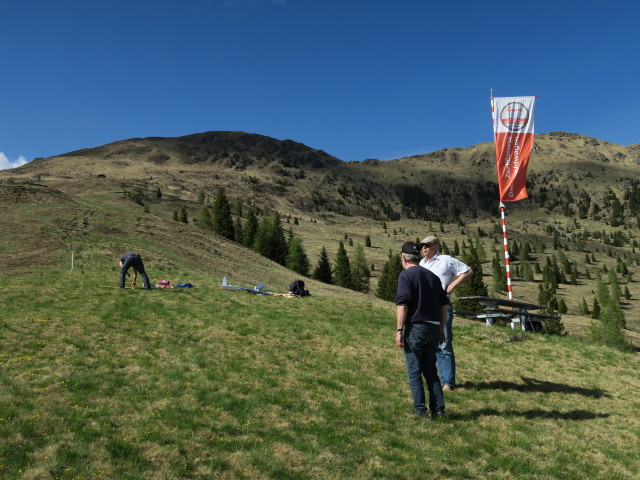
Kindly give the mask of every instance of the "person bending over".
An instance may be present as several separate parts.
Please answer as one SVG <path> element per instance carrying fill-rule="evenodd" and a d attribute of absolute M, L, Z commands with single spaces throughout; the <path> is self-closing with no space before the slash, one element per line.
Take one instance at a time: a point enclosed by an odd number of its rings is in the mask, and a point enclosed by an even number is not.
<path fill-rule="evenodd" d="M 143 262 L 139 254 L 132 252 L 126 252 L 120 259 L 119 264 L 121 268 L 120 273 L 120 288 L 124 288 L 125 284 L 125 277 L 128 276 L 128 271 L 131 267 L 133 271 L 132 287 L 136 285 L 137 276 L 138 272 L 142 278 L 144 286 L 147 290 L 151 288 L 150 282 L 145 270 Z"/>

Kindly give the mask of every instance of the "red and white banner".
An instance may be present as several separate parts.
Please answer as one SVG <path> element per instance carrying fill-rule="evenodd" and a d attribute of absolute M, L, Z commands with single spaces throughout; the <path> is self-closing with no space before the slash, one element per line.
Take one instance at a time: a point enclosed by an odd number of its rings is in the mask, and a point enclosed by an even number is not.
<path fill-rule="evenodd" d="M 492 111 L 497 167 L 500 202 L 521 200 L 527 198 L 526 183 L 526 172 L 530 155 L 534 140 L 534 111 L 535 97 L 498 97 L 492 98 Z"/>

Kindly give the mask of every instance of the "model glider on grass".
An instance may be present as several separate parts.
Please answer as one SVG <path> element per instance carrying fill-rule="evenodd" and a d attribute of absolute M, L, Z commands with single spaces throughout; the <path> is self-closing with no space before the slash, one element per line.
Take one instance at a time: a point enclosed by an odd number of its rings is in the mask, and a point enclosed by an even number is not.
<path fill-rule="evenodd" d="M 251 292 L 262 292 L 266 285 L 263 283 L 261 283 L 252 288 L 249 288 L 236 285 L 229 285 L 227 276 L 224 276 L 220 287 L 224 290 L 235 291 L 239 290 L 243 290 Z"/>

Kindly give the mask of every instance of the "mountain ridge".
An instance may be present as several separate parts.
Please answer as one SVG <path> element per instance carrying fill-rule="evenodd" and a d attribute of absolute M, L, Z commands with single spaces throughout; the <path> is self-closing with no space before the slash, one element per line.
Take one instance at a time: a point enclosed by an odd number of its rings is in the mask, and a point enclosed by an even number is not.
<path fill-rule="evenodd" d="M 146 180 L 149 184 L 192 195 L 201 187 L 212 197 L 213 192 L 207 181 L 218 184 L 223 176 L 229 190 L 246 197 L 253 195 L 263 198 L 274 208 L 285 208 L 287 203 L 295 203 L 299 211 L 308 213 L 327 211 L 350 216 L 357 215 L 375 218 L 425 218 L 429 216 L 439 221 L 456 221 L 461 216 L 474 218 L 492 211 L 491 194 L 498 198 L 493 143 L 480 143 L 464 148 L 452 148 L 390 160 L 367 159 L 361 162 L 345 161 L 292 140 L 279 140 L 253 133 L 216 131 L 199 133 L 178 137 L 131 138 L 33 161 L 22 167 L 12 170 L 12 174 L 58 177 L 62 180 L 101 175 L 125 181 Z M 536 200 L 540 185 L 557 190 L 556 196 L 570 195 L 583 190 L 597 198 L 604 195 L 608 186 L 621 192 L 633 182 L 640 181 L 640 175 L 632 169 L 640 164 L 640 147 L 626 147 L 573 133 L 553 132 L 537 136 L 529 165 L 530 199 L 523 201 L 541 209 L 542 203 Z M 416 210 L 415 202 L 430 196 L 432 200 L 420 211 Z M 581 176 L 582 187 L 569 185 Z"/>

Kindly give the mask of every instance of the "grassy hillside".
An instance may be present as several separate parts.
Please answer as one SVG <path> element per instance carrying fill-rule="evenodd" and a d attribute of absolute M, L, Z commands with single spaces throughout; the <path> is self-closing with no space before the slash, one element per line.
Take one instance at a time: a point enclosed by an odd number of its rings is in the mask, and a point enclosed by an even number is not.
<path fill-rule="evenodd" d="M 463 216 L 455 222 L 403 217 L 395 220 L 381 218 L 378 197 L 401 212 L 392 185 L 429 183 L 428 168 L 443 170 L 434 157 L 452 160 L 451 177 L 434 181 L 431 191 L 448 200 L 445 186 L 458 183 L 466 168 L 468 183 L 491 150 L 485 145 L 382 163 L 346 164 L 319 152 L 267 141 L 248 148 L 257 139 L 243 136 L 240 147 L 232 141 L 224 157 L 217 141 L 212 156 L 185 154 L 186 145 L 160 148 L 157 139 L 139 139 L 37 161 L 15 170 L 0 172 L 0 260 L 2 264 L 0 291 L 0 479 L 291 478 L 422 478 L 427 470 L 436 478 L 492 479 L 634 479 L 640 476 L 638 402 L 638 355 L 622 353 L 582 341 L 592 320 L 576 315 L 579 302 L 593 299 L 595 271 L 614 270 L 623 258 L 631 275 L 619 279 L 632 295 L 624 304 L 628 339 L 640 346 L 637 228 L 630 222 L 614 228 L 604 214 L 584 219 L 562 213 L 569 175 L 583 188 L 593 188 L 593 198 L 602 198 L 609 184 L 620 194 L 628 183 L 622 172 L 633 159 L 633 147 L 587 144 L 584 136 L 550 135 L 540 139 L 539 149 L 561 151 L 568 170 L 539 161 L 542 171 L 532 171 L 538 185 L 546 185 L 549 199 L 542 208 L 533 201 L 510 205 L 507 220 L 512 241 L 538 244 L 531 261 L 541 264 L 562 252 L 578 270 L 577 285 L 561 285 L 558 292 L 570 309 L 563 318 L 569 337 L 543 336 L 457 319 L 454 328 L 460 387 L 446 396 L 448 416 L 440 422 L 415 422 L 407 418 L 411 403 L 402 354 L 394 345 L 394 305 L 364 294 L 305 279 L 313 297 L 297 299 L 222 291 L 218 285 L 225 274 L 234 283 L 251 286 L 264 281 L 269 291 L 284 292 L 298 275 L 194 223 L 201 188 L 210 199 L 218 186 L 225 186 L 232 201 L 280 210 L 286 227 L 301 237 L 313 264 L 323 245 L 333 258 L 339 241 L 359 243 L 369 234 L 373 245 L 364 252 L 374 266 L 372 288 L 390 250 L 397 252 L 401 244 L 436 232 L 450 247 L 480 242 L 485 252 L 485 284 L 491 286 L 490 259 L 502 246 L 498 215 Z M 162 278 L 197 285 L 191 290 L 117 289 L 117 257 L 129 249 L 141 252 L 153 284 Z M 610 160 L 604 173 L 569 162 L 590 147 Z M 514 280 L 514 297 L 536 303 L 540 274 L 532 281 Z M 190 223 L 174 222 L 172 213 L 185 206 Z M 618 246 L 607 243 L 613 233 L 623 233 L 628 242 Z M 294 173 L 307 164 L 304 178 Z M 334 211 L 341 200 L 345 212 Z M 225 167 L 227 156 L 237 162 Z M 204 145 L 209 137 L 194 137 Z"/>
<path fill-rule="evenodd" d="M 0 227 L 6 234 L 0 242 L 0 258 L 7 267 L 4 274 L 67 261 L 73 248 L 81 261 L 84 251 L 115 259 L 124 250 L 139 249 L 148 260 L 167 267 L 186 262 L 189 267 L 221 278 L 223 274 L 249 284 L 265 281 L 270 287 L 285 290 L 296 275 L 193 224 L 202 205 L 197 199 L 203 191 L 206 205 L 210 204 L 219 186 L 225 188 L 231 204 L 251 208 L 280 211 L 286 229 L 299 236 L 313 265 L 324 246 L 333 260 L 340 241 L 344 241 L 349 254 L 369 236 L 373 245 L 364 252 L 372 267 L 371 292 L 375 291 L 377 279 L 390 251 L 397 251 L 402 242 L 437 233 L 449 246 L 480 243 L 487 254 L 484 258 L 485 283 L 491 288 L 491 261 L 496 250 L 501 251 L 501 243 L 493 145 L 487 143 L 388 161 L 345 162 L 298 143 L 239 132 L 209 132 L 182 137 L 132 139 L 30 162 L 21 168 L 0 172 L 1 205 L 13 214 L 0 218 Z M 629 273 L 617 275 L 622 288 L 629 289 L 630 300 L 622 299 L 629 339 L 640 347 L 640 310 L 635 306 L 640 297 L 638 239 L 640 220 L 640 146 L 622 146 L 575 134 L 558 132 L 537 136 L 528 172 L 529 199 L 508 205 L 507 225 L 511 245 L 534 241 L 542 247 L 532 257 L 540 266 L 564 253 L 577 274 L 575 284 L 561 284 L 557 296 L 569 306 L 563 320 L 571 334 L 583 335 L 591 319 L 577 314 L 583 298 L 590 306 L 594 298 L 596 273 L 619 268 L 622 261 Z M 514 277 L 515 299 L 537 303 L 541 276 L 538 272 L 532 281 Z M 184 208 L 190 223 L 172 222 L 173 215 Z M 340 292 L 317 281 L 310 290 Z"/>
<path fill-rule="evenodd" d="M 473 479 L 635 479 L 640 475 L 638 402 L 640 357 L 583 343 L 570 337 L 549 337 L 459 320 L 454 327 L 460 387 L 446 396 L 447 416 L 439 422 L 416 421 L 406 417 L 412 406 L 402 354 L 394 345 L 394 305 L 318 292 L 302 300 L 220 291 L 214 277 L 197 270 L 188 252 L 175 256 L 174 266 L 149 261 L 150 275 L 190 281 L 197 287 L 189 290 L 115 289 L 117 270 L 109 254 L 86 247 L 83 263 L 71 272 L 67 265 L 42 267 L 30 273 L 15 274 L 0 287 L 3 302 L 0 317 L 0 477 L 7 479 L 140 479 L 199 478 L 312 479 L 422 478 L 427 470 L 432 478 Z M 163 252 L 161 245 L 144 245 L 150 255 Z"/>

